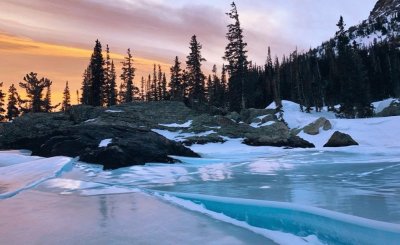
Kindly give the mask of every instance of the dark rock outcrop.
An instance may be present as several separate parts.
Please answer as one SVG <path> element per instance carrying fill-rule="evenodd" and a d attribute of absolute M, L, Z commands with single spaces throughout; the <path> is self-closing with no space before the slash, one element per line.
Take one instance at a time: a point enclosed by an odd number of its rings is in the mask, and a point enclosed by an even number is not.
<path fill-rule="evenodd" d="M 332 129 L 332 125 L 331 125 L 330 121 L 323 117 L 322 117 L 311 123 L 303 128 L 304 133 L 311 135 L 315 135 L 319 134 L 319 131 L 321 127 L 324 131 Z"/>
<path fill-rule="evenodd" d="M 223 143 L 227 140 L 225 140 L 217 134 L 213 133 L 205 136 L 194 136 L 186 138 L 185 139 L 183 142 L 184 145 L 189 146 L 193 145 L 194 144 L 198 144 L 203 145 L 209 143 Z"/>
<path fill-rule="evenodd" d="M 344 147 L 349 146 L 358 145 L 358 144 L 350 135 L 336 131 L 331 137 L 328 141 L 324 146 L 325 147 Z"/>
<path fill-rule="evenodd" d="M 14 120 L 14 122 L 5 125 L 2 129 L 0 140 L 0 149 L 27 149 L 32 151 L 32 154 L 47 157 L 61 155 L 73 157 L 79 156 L 82 161 L 101 164 L 107 169 L 112 169 L 134 165 L 143 164 L 147 162 L 159 162 L 170 163 L 174 161 L 169 155 L 177 155 L 194 157 L 198 157 L 198 155 L 181 144 L 170 140 L 149 130 L 145 127 L 139 126 L 140 122 L 132 123 L 128 122 L 123 119 L 119 120 L 123 113 L 119 113 L 113 112 L 109 113 L 105 112 L 93 120 L 86 119 L 93 116 L 93 108 L 87 107 L 86 110 L 81 107 L 77 116 L 66 113 L 36 114 L 28 114 Z M 112 139 L 112 141 L 107 147 L 99 147 L 99 143 L 105 139 Z M 128 117 L 135 117 L 139 116 L 132 113 Z"/>

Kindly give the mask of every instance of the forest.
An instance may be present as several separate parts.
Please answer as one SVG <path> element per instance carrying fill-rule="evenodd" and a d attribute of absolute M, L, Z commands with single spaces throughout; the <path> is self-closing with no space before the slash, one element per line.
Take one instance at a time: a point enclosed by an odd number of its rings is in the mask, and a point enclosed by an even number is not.
<path fill-rule="evenodd" d="M 154 64 L 153 73 L 141 78 L 135 83 L 135 66 L 132 51 L 128 49 L 122 65 L 122 73 L 117 75 L 114 62 L 111 58 L 108 44 L 104 51 L 99 39 L 96 42 L 88 65 L 83 74 L 81 91 L 76 91 L 79 104 L 107 107 L 123 103 L 169 100 L 182 101 L 187 105 L 202 104 L 219 108 L 229 111 L 239 111 L 245 108 L 264 108 L 273 101 L 280 107 L 282 100 L 289 100 L 301 104 L 300 110 L 307 112 L 315 111 L 319 112 L 325 106 L 342 118 L 364 118 L 373 116 L 373 107 L 371 102 L 391 97 L 400 97 L 400 50 L 392 39 L 367 45 L 360 45 L 350 39 L 342 16 L 338 22 L 334 38 L 317 48 L 304 52 L 294 51 L 290 54 L 281 58 L 273 57 L 269 46 L 265 65 L 258 65 L 252 62 L 247 55 L 246 44 L 236 5 L 232 3 L 230 12 L 226 14 L 231 22 L 227 27 L 226 39 L 227 43 L 223 57 L 226 63 L 219 70 L 215 64 L 210 75 L 203 72 L 202 63 L 207 60 L 201 55 L 202 45 L 195 34 L 191 37 L 189 45 L 190 52 L 186 58 L 184 68 L 178 56 L 170 60 L 173 64 L 169 71 L 163 71 L 160 65 Z M 62 104 L 52 105 L 51 98 L 51 81 L 45 77 L 39 78 L 37 73 L 31 72 L 17 85 L 26 93 L 26 98 L 21 98 L 14 83 L 8 88 L 8 95 L 0 88 L 0 121 L 10 121 L 24 113 L 51 112 L 57 110 L 66 111 L 72 104 L 69 86 L 66 82 Z M 5 106 L 6 95 L 8 102 Z"/>

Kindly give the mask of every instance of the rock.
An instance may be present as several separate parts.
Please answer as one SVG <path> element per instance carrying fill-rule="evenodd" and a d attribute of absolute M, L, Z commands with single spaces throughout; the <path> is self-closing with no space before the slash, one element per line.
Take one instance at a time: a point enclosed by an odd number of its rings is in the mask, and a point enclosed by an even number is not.
<path fill-rule="evenodd" d="M 85 105 L 78 105 L 76 106 L 70 107 L 66 112 L 65 114 L 70 117 L 68 118 L 75 123 L 79 123 L 84 122 L 88 120 L 94 119 L 101 115 L 104 111 L 104 108 Z"/>
<path fill-rule="evenodd" d="M 277 122 L 273 124 L 268 126 L 258 128 L 254 128 L 250 127 L 252 130 L 247 129 L 247 132 L 243 135 L 245 136 L 244 143 L 249 145 L 256 146 L 277 146 L 279 147 L 284 146 L 288 146 L 288 140 L 290 136 L 289 128 L 285 124 L 281 122 Z"/>
<path fill-rule="evenodd" d="M 190 146 L 194 144 L 198 144 L 203 145 L 209 143 L 223 143 L 227 140 L 225 140 L 217 134 L 209 134 L 211 135 L 203 136 L 195 136 L 186 138 L 184 142 L 183 140 L 183 144 L 187 146 Z"/>
<path fill-rule="evenodd" d="M 304 132 L 305 133 L 311 135 L 315 135 L 319 134 L 319 129 L 322 128 L 323 128 L 324 131 L 332 129 L 332 125 L 331 125 L 330 121 L 323 117 L 321 117 L 312 123 L 308 125 L 303 128 Z"/>
<path fill-rule="evenodd" d="M 248 124 L 252 123 L 252 121 L 258 117 L 268 115 L 272 115 L 274 118 L 275 110 L 263 109 L 258 109 L 250 108 L 248 109 L 243 109 L 241 112 L 240 116 L 242 121 Z M 274 120 L 273 118 L 272 120 Z"/>
<path fill-rule="evenodd" d="M 288 145 L 289 147 L 298 148 L 315 148 L 315 145 L 303 139 L 298 136 L 291 136 L 288 140 Z"/>
<path fill-rule="evenodd" d="M 235 122 L 237 123 L 240 122 L 241 118 L 240 114 L 234 111 L 234 112 L 229 113 L 226 117 L 226 118 L 230 119 Z"/>
<path fill-rule="evenodd" d="M 359 145 L 350 135 L 336 131 L 331 137 L 328 141 L 324 146 L 325 147 L 342 147 L 355 145 Z"/>
<path fill-rule="evenodd" d="M 384 109 L 380 112 L 375 115 L 378 117 L 385 117 L 396 116 L 400 116 L 400 102 L 398 101 L 393 101 L 388 107 Z"/>
<path fill-rule="evenodd" d="M 102 119 L 100 115 L 94 122 L 84 122 L 76 124 L 74 119 L 70 120 L 70 115 L 61 113 L 54 113 L 42 114 L 38 113 L 36 114 L 27 114 L 4 126 L 2 137 L 0 137 L 0 149 L 26 149 L 31 150 L 33 155 L 48 157 L 61 155 L 73 157 L 79 156 L 80 160 L 92 163 L 103 164 L 105 169 L 112 169 L 134 165 L 139 165 L 148 162 L 157 162 L 170 163 L 174 161 L 169 155 L 178 155 L 192 157 L 198 157 L 198 155 L 181 144 L 167 139 L 147 129 L 138 127 L 133 124 L 129 124 L 123 121 L 113 120 L 106 116 Z M 99 148 L 99 143 L 105 139 L 112 139 L 112 143 L 106 147 Z M 78 121 L 82 121 L 85 118 L 81 117 Z"/>

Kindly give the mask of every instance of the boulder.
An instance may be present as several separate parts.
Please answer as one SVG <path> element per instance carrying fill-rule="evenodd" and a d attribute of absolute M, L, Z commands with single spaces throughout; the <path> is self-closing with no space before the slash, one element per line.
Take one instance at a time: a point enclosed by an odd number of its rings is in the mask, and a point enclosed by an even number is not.
<path fill-rule="evenodd" d="M 393 101 L 388 107 L 384 109 L 380 112 L 375 115 L 378 117 L 385 117 L 396 116 L 400 116 L 400 102 L 398 101 Z"/>
<path fill-rule="evenodd" d="M 225 140 L 217 134 L 214 134 L 216 133 L 205 136 L 194 136 L 186 138 L 185 139 L 183 142 L 184 145 L 189 146 L 193 145 L 194 144 L 198 144 L 203 145 L 209 143 L 223 143 L 227 140 Z"/>
<path fill-rule="evenodd" d="M 290 138 L 288 140 L 288 145 L 289 147 L 298 148 L 315 148 L 315 145 L 305 140 L 298 136 L 290 136 Z"/>
<path fill-rule="evenodd" d="M 237 123 L 240 122 L 241 118 L 240 114 L 234 111 L 234 112 L 229 113 L 226 117 L 226 118 L 230 119 L 235 122 Z"/>
<path fill-rule="evenodd" d="M 114 121 L 109 118 L 103 120 L 99 116 L 94 122 L 83 122 L 75 125 L 76 120 L 70 120 L 70 115 L 61 113 L 54 113 L 42 114 L 39 113 L 35 114 L 28 114 L 16 119 L 13 123 L 5 124 L 0 141 L 0 149 L 26 149 L 31 150 L 33 155 L 48 157 L 61 155 L 73 157 L 79 156 L 80 160 L 91 163 L 102 164 L 106 170 L 135 165 L 139 165 L 149 162 L 155 162 L 170 163 L 174 161 L 169 155 L 176 155 L 192 157 L 200 157 L 196 153 L 185 147 L 180 143 L 172 141 L 145 128 L 137 127 L 133 124 L 128 124 L 122 121 Z M 99 143 L 105 139 L 112 139 L 112 143 L 105 147 L 99 147 Z"/>
<path fill-rule="evenodd" d="M 276 111 L 275 110 L 263 109 L 258 109 L 250 108 L 248 109 L 243 109 L 240 114 L 241 120 L 246 123 L 248 124 L 252 123 L 252 121 L 258 117 L 268 115 L 272 115 L 273 117 Z"/>
<path fill-rule="evenodd" d="M 319 134 L 319 131 L 321 127 L 324 131 L 332 129 L 332 125 L 330 122 L 330 121 L 323 117 L 322 117 L 311 123 L 303 128 L 304 133 L 311 135 L 315 135 Z"/>
<path fill-rule="evenodd" d="M 325 147 L 342 147 L 355 145 L 359 145 L 350 135 L 336 131 L 331 137 L 328 141 L 324 146 Z"/>

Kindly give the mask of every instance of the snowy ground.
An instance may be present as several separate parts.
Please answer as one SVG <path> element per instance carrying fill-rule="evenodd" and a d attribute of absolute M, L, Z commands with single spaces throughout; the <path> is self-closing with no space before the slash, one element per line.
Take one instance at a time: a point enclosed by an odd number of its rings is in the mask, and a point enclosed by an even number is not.
<path fill-rule="evenodd" d="M 400 239 L 400 145 L 397 139 L 400 134 L 400 117 L 349 120 L 336 118 L 328 112 L 306 114 L 299 112 L 299 105 L 284 100 L 284 118 L 291 128 L 301 128 L 323 116 L 332 121 L 333 129 L 312 137 L 300 132 L 300 136 L 314 143 L 317 149 L 286 149 L 270 147 L 252 147 L 241 144 L 241 139 L 229 139 L 223 144 L 192 145 L 192 149 L 202 155 L 201 159 L 178 157 L 183 163 L 171 165 L 153 163 L 110 171 L 102 171 L 99 166 L 85 164 L 66 157 L 47 158 L 31 157 L 25 151 L 0 152 L 0 244 L 48 244 L 61 243 L 90 244 L 157 244 L 161 241 L 165 244 L 336 244 L 396 244 Z M 330 149 L 321 147 L 335 130 L 350 134 L 361 146 Z M 177 141 L 183 138 L 182 133 L 163 130 L 157 132 Z M 190 122 L 163 126 L 167 127 L 189 127 Z M 375 107 L 382 109 L 389 102 L 380 102 Z M 109 143 L 107 138 L 100 147 Z M 331 229 L 326 224 L 334 224 Z"/>

